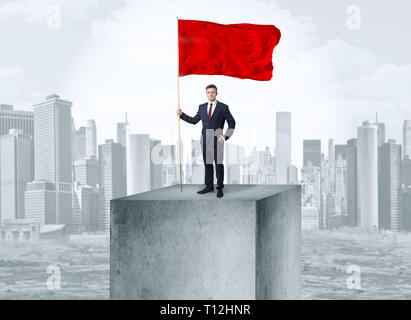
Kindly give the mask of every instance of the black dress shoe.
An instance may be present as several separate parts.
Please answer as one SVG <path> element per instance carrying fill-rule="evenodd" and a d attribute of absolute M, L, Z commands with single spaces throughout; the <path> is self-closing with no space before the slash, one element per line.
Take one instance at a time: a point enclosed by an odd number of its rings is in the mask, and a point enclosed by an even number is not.
<path fill-rule="evenodd" d="M 205 188 L 197 192 L 199 194 L 205 194 L 209 192 L 214 192 L 214 188 L 206 187 Z"/>
<path fill-rule="evenodd" d="M 222 189 L 218 189 L 217 196 L 219 198 L 223 197 L 224 194 L 223 193 Z"/>

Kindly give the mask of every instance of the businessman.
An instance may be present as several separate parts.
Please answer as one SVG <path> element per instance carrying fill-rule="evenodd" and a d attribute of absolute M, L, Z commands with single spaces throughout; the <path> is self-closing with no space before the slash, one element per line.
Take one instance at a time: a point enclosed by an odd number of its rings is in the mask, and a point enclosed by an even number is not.
<path fill-rule="evenodd" d="M 202 147 L 202 151 L 205 169 L 205 188 L 196 193 L 203 194 L 214 191 L 214 186 L 213 182 L 214 174 L 213 159 L 216 165 L 217 187 L 217 198 L 223 197 L 224 179 L 224 167 L 223 163 L 224 141 L 229 139 L 233 133 L 236 123 L 230 112 L 228 105 L 216 100 L 217 94 L 217 87 L 211 84 L 206 87 L 206 94 L 208 102 L 200 105 L 197 113 L 194 117 L 190 117 L 180 109 L 176 110 L 181 119 L 191 124 L 195 124 L 202 120 L 202 131 L 200 141 Z M 226 120 L 228 124 L 228 129 L 224 135 L 222 131 Z"/>

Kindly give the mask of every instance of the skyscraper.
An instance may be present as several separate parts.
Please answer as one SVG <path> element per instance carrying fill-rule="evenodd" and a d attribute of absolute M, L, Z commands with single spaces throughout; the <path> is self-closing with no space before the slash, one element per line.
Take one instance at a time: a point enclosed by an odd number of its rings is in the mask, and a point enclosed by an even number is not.
<path fill-rule="evenodd" d="M 346 195 L 347 193 L 347 160 L 343 159 L 341 155 L 339 155 L 336 160 L 335 163 L 335 197 L 340 201 L 341 207 L 341 209 L 340 214 L 345 215 L 347 215 L 347 199 Z"/>
<path fill-rule="evenodd" d="M 347 149 L 347 145 L 345 144 L 336 144 L 334 147 L 334 159 L 337 159 L 339 155 L 344 159 L 346 160 L 347 156 L 346 155 Z"/>
<path fill-rule="evenodd" d="M 25 202 L 26 218 L 35 217 L 38 221 L 44 223 L 65 224 L 69 230 L 71 225 L 72 193 L 72 147 L 71 108 L 72 104 L 70 101 L 62 100 L 58 95 L 52 94 L 46 98 L 44 102 L 34 105 L 34 161 L 35 167 L 34 174 L 35 180 L 27 188 L 25 195 Z M 39 212 L 38 208 L 42 208 Z"/>
<path fill-rule="evenodd" d="M 333 193 L 335 192 L 335 164 L 334 145 L 334 140 L 329 138 L 328 149 L 328 192 Z"/>
<path fill-rule="evenodd" d="M 74 162 L 74 177 L 73 200 L 73 205 L 72 203 L 73 211 L 72 228 L 73 232 L 79 233 L 83 231 L 95 231 L 99 229 L 99 191 L 98 187 L 99 183 L 99 164 L 95 156 L 80 159 Z"/>
<path fill-rule="evenodd" d="M 385 144 L 385 123 L 381 122 L 376 122 L 375 124 L 377 127 L 377 142 L 378 146 L 381 146 L 384 142 Z"/>
<path fill-rule="evenodd" d="M 5 104 L 0 104 L 0 135 L 5 135 L 9 134 L 9 129 L 22 129 L 23 134 L 27 134 L 33 137 L 34 133 L 34 116 L 33 112 L 27 111 L 21 111 L 13 110 L 13 106 Z M 30 157 L 32 162 L 34 162 L 34 149 L 32 146 L 32 154 Z M 0 205 L 1 203 L 1 196 L 0 198 Z M 1 204 L 0 206 L 0 213 L 1 211 Z M 0 175 L 1 177 L 1 170 Z M 33 138 L 32 141 L 33 144 Z"/>
<path fill-rule="evenodd" d="M 287 169 L 291 164 L 291 112 L 276 112 L 276 137 L 275 158 L 276 156 L 275 168 L 276 184 L 287 184 Z"/>
<path fill-rule="evenodd" d="M 404 187 L 404 191 L 402 195 L 403 199 L 403 229 L 408 232 L 411 232 L 411 186 Z"/>
<path fill-rule="evenodd" d="M 326 219 L 321 210 L 321 179 L 320 168 L 313 166 L 310 161 L 307 166 L 303 166 L 301 169 L 301 182 L 302 202 L 302 206 L 316 207 L 318 210 L 318 225 L 320 229 L 324 229 L 326 226 Z"/>
<path fill-rule="evenodd" d="M 128 178 L 127 169 L 127 143 L 128 125 L 129 125 L 127 117 L 127 113 L 125 113 L 125 122 L 121 123 L 117 123 L 117 143 L 119 143 L 122 147 L 123 157 L 122 155 L 123 163 L 123 167 L 124 175 L 127 183 L 127 176 Z"/>
<path fill-rule="evenodd" d="M 188 155 L 186 156 L 185 169 L 185 178 L 184 183 L 187 184 L 192 184 L 192 169 L 190 160 Z"/>
<path fill-rule="evenodd" d="M 27 111 L 21 111 L 13 110 L 13 105 L 0 104 L 0 135 L 8 134 L 10 129 L 22 129 L 23 134 L 27 134 L 33 136 L 34 132 L 34 116 L 33 112 Z"/>
<path fill-rule="evenodd" d="M 0 136 L 0 168 L 1 174 L 0 178 L 1 186 L 0 190 L 2 202 L 1 201 L 0 221 L 7 219 L 24 219 L 24 193 L 26 189 L 26 184 L 33 180 L 32 144 L 32 138 L 29 134 L 24 134 L 21 129 L 10 129 L 9 134 Z"/>
<path fill-rule="evenodd" d="M 377 127 L 368 121 L 364 121 L 362 126 L 358 127 L 357 133 L 358 135 L 358 149 L 357 154 L 358 176 L 359 206 L 359 224 L 361 227 L 374 228 L 378 228 L 378 175 L 377 140 Z"/>
<path fill-rule="evenodd" d="M 410 160 L 411 158 L 411 120 L 404 120 L 403 125 L 403 155 L 404 159 L 408 157 Z"/>
<path fill-rule="evenodd" d="M 93 187 L 86 185 L 82 185 L 76 181 L 73 190 L 73 211 L 72 228 L 73 232 L 80 233 L 84 231 L 87 232 L 95 231 L 99 230 L 99 194 L 97 189 Z"/>
<path fill-rule="evenodd" d="M 385 123 L 382 123 L 378 121 L 378 116 L 376 112 L 376 120 L 375 124 L 377 127 L 377 143 L 378 147 L 385 143 L 386 138 L 385 137 Z"/>
<path fill-rule="evenodd" d="M 42 224 L 62 224 L 57 221 L 56 207 L 57 195 L 54 183 L 49 182 L 42 180 L 44 181 L 35 181 L 28 183 L 26 187 L 25 198 L 25 218 L 33 220 Z M 70 205 L 71 208 L 71 202 Z"/>
<path fill-rule="evenodd" d="M 411 158 L 405 157 L 404 158 L 402 162 L 402 169 L 401 173 L 402 179 L 402 183 L 404 186 L 404 188 L 411 186 Z"/>
<path fill-rule="evenodd" d="M 321 140 L 303 140 L 303 166 L 307 166 L 309 162 L 311 162 L 313 166 L 320 168 L 321 166 Z"/>
<path fill-rule="evenodd" d="M 150 139 L 148 134 L 128 134 L 127 151 L 127 164 L 128 172 L 127 187 L 128 195 L 149 191 L 150 189 Z"/>
<path fill-rule="evenodd" d="M 383 143 L 379 148 L 378 162 L 379 166 L 378 186 L 379 222 L 379 228 L 398 231 L 403 229 L 403 211 L 401 179 L 401 160 L 402 158 L 401 145 L 395 143 L 395 140 L 391 139 L 386 143 Z"/>
<path fill-rule="evenodd" d="M 347 163 L 347 216 L 348 214 L 347 221 L 348 225 L 353 227 L 358 225 L 358 179 L 357 156 L 357 139 L 354 138 L 347 141 L 346 157 Z"/>
<path fill-rule="evenodd" d="M 226 169 L 227 178 L 226 180 L 228 184 L 241 184 L 241 164 L 244 160 L 245 154 L 244 148 L 241 146 L 236 144 L 226 143 L 225 148 L 225 157 L 226 165 L 227 171 Z"/>
<path fill-rule="evenodd" d="M 75 181 L 79 182 L 82 185 L 87 185 L 93 187 L 97 187 L 99 180 L 99 164 L 96 158 L 94 156 L 88 157 L 78 160 L 74 161 L 74 173 Z"/>
<path fill-rule="evenodd" d="M 73 156 L 73 161 L 75 161 L 84 158 L 86 155 L 86 127 L 81 127 L 77 130 L 76 131 L 75 126 L 72 130 L 72 136 Z"/>
<path fill-rule="evenodd" d="M 117 198 L 126 196 L 127 192 L 127 181 L 126 181 L 123 163 L 124 163 L 123 157 L 124 157 L 122 146 L 111 139 L 107 139 L 105 143 L 99 146 L 99 157 L 100 175 L 99 179 L 100 183 L 100 192 L 99 221 L 100 229 L 109 232 L 110 228 L 110 200 Z"/>
<path fill-rule="evenodd" d="M 127 128 L 129 124 L 128 122 L 127 113 L 125 115 L 125 122 L 117 123 L 117 143 L 121 144 L 122 146 L 126 146 L 127 142 Z"/>
<path fill-rule="evenodd" d="M 287 184 L 298 184 L 298 170 L 296 166 L 295 165 L 291 165 L 287 167 Z"/>
<path fill-rule="evenodd" d="M 268 146 L 266 145 L 265 150 L 256 152 L 256 176 L 255 176 L 257 184 L 275 184 L 274 177 L 274 170 L 275 166 L 274 162 L 274 158 L 271 154 Z"/>
<path fill-rule="evenodd" d="M 97 131 L 95 121 L 91 119 L 87 121 L 86 132 L 86 156 L 91 157 L 93 156 L 97 158 Z"/>
<path fill-rule="evenodd" d="M 385 134 L 385 123 L 379 123 L 377 124 L 378 126 L 378 146 L 381 146 L 386 141 Z"/>
<path fill-rule="evenodd" d="M 307 206 L 302 206 L 301 209 L 301 230 L 304 231 L 309 231 L 318 230 L 319 228 L 319 214 L 318 209 L 317 207 Z"/>
<path fill-rule="evenodd" d="M 152 190 L 157 189 L 162 187 L 162 156 L 163 158 L 162 151 L 162 147 L 161 140 L 154 139 L 150 139 L 150 190 Z"/>
<path fill-rule="evenodd" d="M 179 183 L 179 171 L 178 148 L 174 145 L 163 145 L 163 155 L 162 178 L 162 183 L 163 187 L 165 187 Z"/>

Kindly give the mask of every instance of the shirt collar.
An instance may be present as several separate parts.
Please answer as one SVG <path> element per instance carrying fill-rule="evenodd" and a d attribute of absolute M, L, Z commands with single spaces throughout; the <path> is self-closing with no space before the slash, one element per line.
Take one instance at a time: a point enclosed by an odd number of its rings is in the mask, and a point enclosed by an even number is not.
<path fill-rule="evenodd" d="M 217 103 L 217 99 L 215 99 L 212 103 L 213 105 L 213 109 L 215 107 Z M 208 101 L 207 103 L 209 107 L 210 103 L 210 102 Z"/>

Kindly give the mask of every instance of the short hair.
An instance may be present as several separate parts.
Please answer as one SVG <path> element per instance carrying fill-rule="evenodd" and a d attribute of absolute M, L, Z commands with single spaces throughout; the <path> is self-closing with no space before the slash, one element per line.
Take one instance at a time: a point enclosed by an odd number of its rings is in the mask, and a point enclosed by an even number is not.
<path fill-rule="evenodd" d="M 214 88 L 216 91 L 217 93 L 217 87 L 213 84 L 209 84 L 206 88 L 206 90 L 212 88 Z"/>

